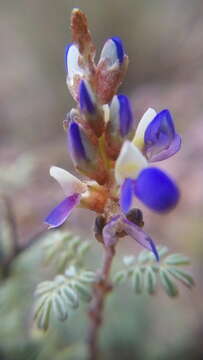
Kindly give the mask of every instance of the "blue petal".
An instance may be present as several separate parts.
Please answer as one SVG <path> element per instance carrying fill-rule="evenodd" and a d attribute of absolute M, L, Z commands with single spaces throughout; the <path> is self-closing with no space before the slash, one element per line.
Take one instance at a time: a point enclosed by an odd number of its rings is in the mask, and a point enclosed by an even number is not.
<path fill-rule="evenodd" d="M 91 97 L 91 94 L 89 93 L 87 85 L 86 86 L 85 81 L 82 80 L 80 83 L 79 92 L 79 99 L 80 107 L 81 111 L 86 111 L 91 114 L 92 113 L 94 113 L 95 109 L 95 107 Z"/>
<path fill-rule="evenodd" d="M 81 135 L 80 126 L 79 124 L 73 121 L 69 124 L 68 135 L 69 140 L 70 148 L 71 153 L 76 161 L 82 159 L 86 160 L 86 152 L 83 144 Z"/>
<path fill-rule="evenodd" d="M 157 114 L 153 120 L 149 124 L 145 132 L 144 138 L 145 146 L 145 151 L 147 158 L 151 161 L 156 161 L 155 158 L 159 158 L 162 160 L 167 158 L 171 156 L 181 148 L 176 146 L 177 140 L 177 136 L 174 125 L 172 117 L 169 111 L 166 109 Z"/>
<path fill-rule="evenodd" d="M 125 51 L 124 53 L 124 49 L 122 41 L 119 37 L 112 37 L 111 39 L 114 43 L 116 47 L 117 55 L 117 56 L 121 65 L 122 61 L 123 62 Z"/>
<path fill-rule="evenodd" d="M 147 154 L 147 157 L 150 158 L 150 162 L 152 162 L 161 161 L 166 159 L 174 155 L 180 150 L 181 146 L 181 144 L 182 140 L 180 135 L 178 134 L 176 134 L 173 140 L 168 148 L 164 149 L 161 151 L 157 153 L 151 154 L 152 155 Z"/>
<path fill-rule="evenodd" d="M 130 102 L 127 96 L 123 95 L 118 95 L 118 99 L 120 107 L 119 106 L 120 133 L 122 137 L 126 136 L 131 130 L 132 129 L 133 119 L 132 110 Z"/>
<path fill-rule="evenodd" d="M 141 172 L 136 180 L 134 191 L 136 196 L 146 205 L 153 210 L 159 212 L 166 212 L 170 210 L 175 207 L 179 199 L 180 195 L 178 188 L 171 178 L 158 168 L 150 167 L 145 169 Z"/>
<path fill-rule="evenodd" d="M 133 196 L 133 182 L 135 182 L 131 179 L 127 178 L 128 179 L 125 179 L 121 187 L 120 200 L 120 206 L 123 212 L 126 213 L 128 212 L 132 204 Z"/>
<path fill-rule="evenodd" d="M 159 261 L 159 255 L 154 242 L 150 236 L 140 227 L 130 221 L 126 218 L 124 218 L 123 221 L 123 227 L 125 231 L 127 234 L 141 245 L 151 251 L 152 251 L 155 256 L 157 261 Z"/>
<path fill-rule="evenodd" d="M 45 223 L 49 225 L 50 228 L 55 228 L 61 226 L 70 215 L 72 212 L 73 208 L 79 204 L 80 200 L 80 194 L 74 194 L 66 198 L 60 204 L 55 207 L 47 217 L 45 220 Z"/>
<path fill-rule="evenodd" d="M 73 44 L 74 43 L 69 43 L 65 48 L 64 59 L 65 69 L 67 73 L 68 71 L 68 65 L 67 61 L 68 53 L 70 48 Z"/>

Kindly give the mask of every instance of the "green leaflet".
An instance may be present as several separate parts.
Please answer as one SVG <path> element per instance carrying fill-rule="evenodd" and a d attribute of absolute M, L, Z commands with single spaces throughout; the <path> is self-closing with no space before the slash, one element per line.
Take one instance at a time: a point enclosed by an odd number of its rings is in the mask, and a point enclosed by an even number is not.
<path fill-rule="evenodd" d="M 167 270 L 163 269 L 161 269 L 160 272 L 160 276 L 161 284 L 162 284 L 164 289 L 168 296 L 173 297 L 177 296 L 178 294 L 178 290 L 176 284 L 174 283 L 170 274 Z"/>
<path fill-rule="evenodd" d="M 45 264 L 53 264 L 56 269 L 56 266 L 59 271 L 63 271 L 70 264 L 77 264 L 82 265 L 84 257 L 90 247 L 90 243 L 88 241 L 81 238 L 69 232 L 58 231 L 48 235 L 45 240 L 43 244 L 44 254 L 44 260 Z"/>
<path fill-rule="evenodd" d="M 53 281 L 45 281 L 38 285 L 35 294 L 37 298 L 35 305 L 34 314 L 34 318 L 38 327 L 43 330 L 47 330 L 49 326 L 51 317 L 61 321 L 65 321 L 73 310 L 75 311 L 79 306 L 79 302 L 82 301 L 89 302 L 91 298 L 90 284 L 95 281 L 95 275 L 93 272 L 81 269 L 72 265 L 65 271 L 64 275 L 57 275 Z"/>
<path fill-rule="evenodd" d="M 168 254 L 168 248 L 164 246 L 163 247 L 159 246 L 158 250 L 160 258 L 159 262 L 156 261 L 152 253 L 146 250 L 141 251 L 137 258 L 132 255 L 124 257 L 123 262 L 125 267 L 114 275 L 113 281 L 116 286 L 130 281 L 132 287 L 136 294 L 148 293 L 150 295 L 155 294 L 160 284 L 167 295 L 171 297 L 174 297 L 178 295 L 178 285 L 181 284 L 191 289 L 194 285 L 194 281 L 191 275 L 186 271 L 180 268 L 190 264 L 189 258 L 181 254 Z"/>

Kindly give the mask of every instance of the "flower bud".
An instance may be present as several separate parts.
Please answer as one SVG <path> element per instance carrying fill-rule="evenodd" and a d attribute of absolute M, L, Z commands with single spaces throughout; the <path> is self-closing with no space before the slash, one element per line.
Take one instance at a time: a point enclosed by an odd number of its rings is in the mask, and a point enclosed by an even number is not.
<path fill-rule="evenodd" d="M 91 178 L 95 180 L 100 184 L 104 183 L 106 179 L 106 171 L 104 171 L 103 164 L 100 157 L 99 158 L 98 150 L 96 146 L 90 142 L 90 140 L 81 125 L 73 121 L 71 121 L 68 128 L 68 139 L 69 151 L 72 159 L 76 168 L 81 172 Z"/>
<path fill-rule="evenodd" d="M 80 110 L 85 113 L 92 114 L 96 111 L 96 100 L 92 90 L 90 86 L 87 81 L 83 80 L 84 81 L 81 81 L 79 89 L 79 98 Z"/>
<path fill-rule="evenodd" d="M 65 50 L 65 67 L 67 74 L 66 82 L 69 89 L 74 99 L 77 100 L 78 96 L 78 89 L 80 82 L 85 76 L 85 70 L 84 65 L 82 59 L 82 55 L 81 57 L 78 47 L 74 44 L 72 43 L 68 45 L 67 46 Z"/>
<path fill-rule="evenodd" d="M 99 137 L 101 136 L 104 129 L 104 115 L 102 109 L 98 107 L 96 102 L 96 98 L 89 84 L 86 80 L 82 80 L 79 87 L 79 103 L 81 112 L 84 116 L 85 120 L 93 131 L 95 135 Z"/>
<path fill-rule="evenodd" d="M 105 104 L 110 102 L 113 96 L 116 92 L 122 81 L 124 76 L 127 69 L 128 62 L 128 58 L 125 53 L 123 45 L 121 39 L 118 37 L 112 37 L 106 41 L 102 50 L 99 62 L 97 68 L 96 77 L 97 93 L 101 103 Z"/>
<path fill-rule="evenodd" d="M 131 132 L 133 125 L 133 118 L 131 105 L 127 96 L 123 95 L 114 96 L 109 109 L 109 120 L 107 125 L 106 134 L 106 138 L 107 150 L 108 154 L 111 158 L 115 160 L 119 153 L 124 140 L 130 138 Z"/>
<path fill-rule="evenodd" d="M 118 61 L 120 65 L 121 64 L 123 63 L 125 54 L 124 48 L 121 39 L 118 37 L 111 37 L 113 38 L 109 38 L 105 43 L 101 53 L 100 60 L 100 61 L 104 60 L 107 61 L 109 67 L 110 66 L 114 66 Z"/>

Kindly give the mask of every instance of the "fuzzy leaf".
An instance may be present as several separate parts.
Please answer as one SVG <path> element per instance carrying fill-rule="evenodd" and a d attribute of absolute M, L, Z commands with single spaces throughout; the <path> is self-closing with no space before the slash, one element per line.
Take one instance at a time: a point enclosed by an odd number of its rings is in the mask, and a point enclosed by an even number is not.
<path fill-rule="evenodd" d="M 38 326 L 39 327 L 45 330 L 48 328 L 50 320 L 50 311 L 54 318 L 63 321 L 67 319 L 69 314 L 69 310 L 76 310 L 79 305 L 79 300 L 82 300 L 88 303 L 91 299 L 91 293 L 89 287 L 89 283 L 95 282 L 95 275 L 93 272 L 85 270 L 78 268 L 74 265 L 70 265 L 65 271 L 64 275 L 57 275 L 53 281 L 45 281 L 38 285 L 35 294 L 38 298 L 35 305 L 34 319 L 35 319 Z"/>
<path fill-rule="evenodd" d="M 49 325 L 50 318 L 51 304 L 51 298 L 49 297 L 44 303 L 37 314 L 36 318 L 36 322 L 38 327 L 43 330 L 47 330 Z"/>
<path fill-rule="evenodd" d="M 96 278 L 95 273 L 94 273 L 90 271 L 84 271 L 79 275 L 79 279 L 83 282 L 87 283 L 91 283 L 95 281 Z"/>
<path fill-rule="evenodd" d="M 85 285 L 78 281 L 77 281 L 73 283 L 74 288 L 77 290 L 79 298 L 84 301 L 87 302 L 89 302 L 91 299 L 91 294 L 89 290 Z"/>
<path fill-rule="evenodd" d="M 147 250 L 142 250 L 138 256 L 138 263 L 143 264 L 144 264 L 152 260 L 153 258 L 152 254 Z"/>
<path fill-rule="evenodd" d="M 60 293 L 63 298 L 66 298 L 66 300 L 68 304 L 71 308 L 76 309 L 79 307 L 79 303 L 77 293 L 69 286 L 64 286 L 60 288 Z"/>
<path fill-rule="evenodd" d="M 176 297 L 178 294 L 178 290 L 176 284 L 174 283 L 172 278 L 170 274 L 167 270 L 163 269 L 161 269 L 160 272 L 160 279 L 165 291 L 166 291 L 167 295 L 171 297 Z"/>
<path fill-rule="evenodd" d="M 84 240 L 78 236 L 75 235 L 68 232 L 59 231 L 55 231 L 55 232 L 48 236 L 45 240 L 43 245 L 44 251 L 44 258 L 45 264 L 53 263 L 54 267 L 57 267 L 59 271 L 63 271 L 67 265 L 72 264 L 82 264 L 85 255 L 90 247 L 90 243 L 88 241 Z"/>
<path fill-rule="evenodd" d="M 118 285 L 126 281 L 127 277 L 127 271 L 123 270 L 124 271 L 120 271 L 115 274 L 113 279 L 113 283 L 116 285 Z"/>
<path fill-rule="evenodd" d="M 52 310 L 56 318 L 61 321 L 65 321 L 67 318 L 68 314 L 67 310 L 66 301 L 65 303 L 63 297 L 56 293 L 52 296 Z"/>
<path fill-rule="evenodd" d="M 144 273 L 144 282 L 145 288 L 149 294 L 154 294 L 156 290 L 157 278 L 155 273 L 151 267 L 147 267 Z"/>
<path fill-rule="evenodd" d="M 177 265 L 175 266 L 182 265 L 189 265 L 190 263 L 190 259 L 187 257 L 181 254 L 172 254 L 168 256 L 167 256 L 164 261 L 165 264 L 170 265 Z"/>
<path fill-rule="evenodd" d="M 132 286 L 135 292 L 135 293 L 140 294 L 142 292 L 143 286 L 143 275 L 140 269 L 138 268 L 140 267 L 136 267 L 132 273 Z"/>
<path fill-rule="evenodd" d="M 158 250 L 157 248 L 159 255 L 159 257 L 160 259 L 167 254 L 169 250 L 168 249 L 166 246 L 158 246 Z"/>
<path fill-rule="evenodd" d="M 195 284 L 193 279 L 191 275 L 188 273 L 184 271 L 179 269 L 173 268 L 169 267 L 171 268 L 167 268 L 168 272 L 174 277 L 180 281 L 185 285 L 190 288 L 194 286 Z"/>

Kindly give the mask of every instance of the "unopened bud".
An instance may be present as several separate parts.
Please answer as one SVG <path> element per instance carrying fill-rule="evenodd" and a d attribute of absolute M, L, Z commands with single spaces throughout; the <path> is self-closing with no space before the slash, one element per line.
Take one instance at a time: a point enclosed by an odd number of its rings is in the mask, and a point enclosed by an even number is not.
<path fill-rule="evenodd" d="M 126 215 L 127 219 L 133 223 L 139 226 L 139 227 L 143 227 L 144 226 L 143 215 L 142 211 L 141 210 L 137 208 L 134 208 L 130 210 Z"/>
<path fill-rule="evenodd" d="M 100 61 L 104 60 L 109 64 L 107 65 L 112 66 L 115 65 L 118 61 L 121 65 L 123 63 L 125 54 L 123 45 L 121 39 L 118 37 L 112 37 L 107 40 L 102 50 L 100 58 Z"/>
<path fill-rule="evenodd" d="M 107 149 L 109 156 L 115 160 L 119 153 L 122 145 L 125 139 L 130 139 L 132 136 L 133 121 L 133 117 L 131 105 L 129 100 L 127 96 L 123 95 L 115 95 L 110 105 L 109 112 L 109 120 L 107 126 L 106 133 L 106 137 Z"/>
<path fill-rule="evenodd" d="M 96 98 L 89 84 L 86 80 L 82 80 L 80 84 L 79 91 L 79 103 L 81 112 L 84 116 L 86 121 L 96 136 L 100 137 L 101 136 L 104 129 L 104 114 L 102 109 L 97 105 Z"/>
<path fill-rule="evenodd" d="M 70 154 L 76 168 L 84 174 L 102 184 L 105 182 L 106 176 L 106 172 L 104 171 L 103 164 L 100 157 L 99 158 L 98 149 L 90 140 L 83 128 L 82 125 L 77 123 L 78 122 L 71 121 L 68 128 L 68 142 Z"/>
<path fill-rule="evenodd" d="M 96 217 L 94 227 L 94 231 L 96 239 L 100 242 L 103 242 L 103 229 L 106 224 L 106 220 L 104 216 L 102 215 L 100 215 Z"/>
<path fill-rule="evenodd" d="M 72 43 L 68 45 L 67 46 L 65 50 L 65 68 L 67 73 L 67 77 L 66 82 L 69 89 L 74 99 L 77 100 L 78 96 L 78 89 L 80 82 L 85 76 L 85 72 L 84 65 L 82 61 L 82 55 L 81 57 L 78 47 L 74 44 Z"/>
<path fill-rule="evenodd" d="M 95 97 L 91 88 L 87 81 L 83 80 L 84 81 L 81 81 L 79 89 L 79 98 L 80 110 L 85 113 L 92 114 L 96 111 L 96 102 Z"/>
<path fill-rule="evenodd" d="M 99 62 L 97 68 L 97 92 L 101 102 L 103 103 L 109 103 L 116 92 L 122 81 L 124 76 L 127 69 L 128 62 L 128 58 L 125 53 L 123 45 L 121 39 L 118 37 L 112 37 L 106 41 L 102 50 Z"/>

